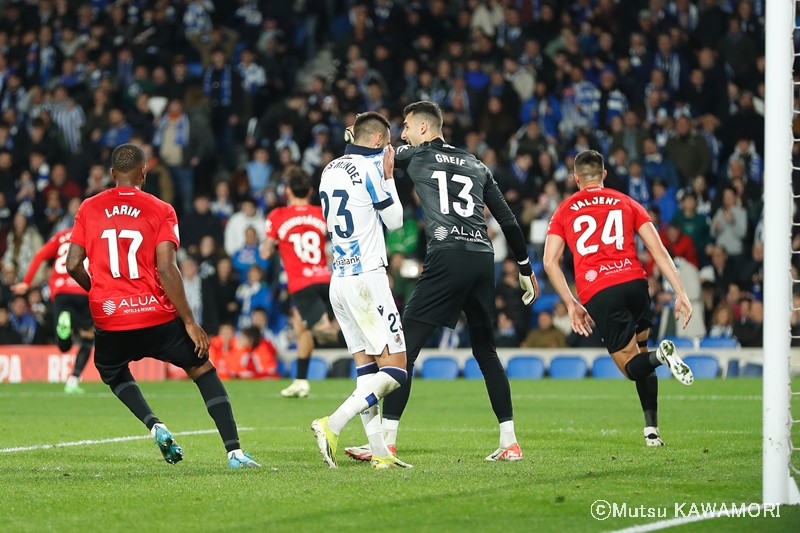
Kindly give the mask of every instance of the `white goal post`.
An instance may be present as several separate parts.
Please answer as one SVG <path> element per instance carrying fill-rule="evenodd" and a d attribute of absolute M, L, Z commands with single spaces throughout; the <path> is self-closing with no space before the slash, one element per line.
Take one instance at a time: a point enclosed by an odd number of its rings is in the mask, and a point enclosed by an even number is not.
<path fill-rule="evenodd" d="M 791 256 L 792 200 L 792 146 L 794 141 L 792 124 L 795 113 L 793 96 L 794 90 L 793 72 L 794 54 L 793 38 L 795 27 L 794 0 L 773 0 L 768 3 L 766 11 L 765 134 L 764 211 L 765 237 L 764 272 L 764 315 L 763 344 L 764 348 L 763 393 L 763 503 L 800 504 L 800 498 L 795 481 L 790 475 L 792 418 L 791 414 L 790 349 L 790 322 L 792 303 Z"/>

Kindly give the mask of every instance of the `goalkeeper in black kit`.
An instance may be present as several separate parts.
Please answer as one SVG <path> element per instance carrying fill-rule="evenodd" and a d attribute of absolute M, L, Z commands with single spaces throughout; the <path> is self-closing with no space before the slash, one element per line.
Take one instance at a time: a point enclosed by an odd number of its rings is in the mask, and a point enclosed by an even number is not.
<path fill-rule="evenodd" d="M 519 268 L 524 304 L 531 305 L 538 296 L 538 283 L 532 271 L 523 234 L 488 168 L 473 155 L 445 143 L 441 134 L 442 115 L 438 104 L 423 101 L 408 105 L 404 111 L 403 139 L 410 144 L 398 148 L 395 157 L 395 167 L 404 169 L 413 181 L 422 206 L 427 242 L 427 252 L 422 273 L 405 309 L 402 321 L 407 347 L 408 381 L 384 400 L 382 426 L 387 445 L 394 454 L 399 423 L 409 398 L 414 364 L 422 347 L 438 326 L 454 328 L 462 311 L 466 314 L 473 353 L 483 374 L 492 406 L 500 426 L 500 441 L 498 449 L 487 457 L 486 461 L 516 461 L 522 459 L 522 453 L 514 432 L 513 411 L 509 381 L 497 354 L 493 333 L 494 299 L 495 295 L 493 250 L 487 231 L 484 210 L 485 204 L 499 223 Z M 371 460 L 369 445 L 344 449 L 346 453 L 356 459 Z"/>

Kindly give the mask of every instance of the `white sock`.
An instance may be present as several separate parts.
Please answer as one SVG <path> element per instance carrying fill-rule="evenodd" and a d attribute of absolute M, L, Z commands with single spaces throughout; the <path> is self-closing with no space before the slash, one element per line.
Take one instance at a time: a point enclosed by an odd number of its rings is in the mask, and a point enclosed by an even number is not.
<path fill-rule="evenodd" d="M 228 459 L 236 458 L 239 459 L 243 459 L 245 458 L 242 450 L 241 449 L 237 449 L 231 451 L 227 453 Z"/>
<path fill-rule="evenodd" d="M 376 404 L 361 412 L 361 418 L 364 429 L 373 453 L 380 457 L 385 457 L 389 455 L 389 452 L 384 441 L 382 431 L 379 413 L 379 406 Z M 357 388 L 364 385 L 366 381 L 373 377 L 376 373 L 371 373 L 357 377 Z"/>
<path fill-rule="evenodd" d="M 517 442 L 514 429 L 514 424 L 513 420 L 500 423 L 500 448 L 507 448 L 511 446 Z"/>
<path fill-rule="evenodd" d="M 66 382 L 66 385 L 71 386 L 76 386 L 78 385 L 80 380 L 79 377 L 73 375 L 71 376 L 70 376 Z"/>
<path fill-rule="evenodd" d="M 384 438 L 387 446 L 396 446 L 397 433 L 399 428 L 399 420 L 394 420 L 383 418 L 382 422 L 382 426 Z"/>
<path fill-rule="evenodd" d="M 379 400 L 400 386 L 399 382 L 394 379 L 388 372 L 380 371 L 375 374 L 363 380 L 363 383 L 358 385 L 349 398 L 329 417 L 328 425 L 332 432 L 339 435 L 347 423 L 362 411 L 366 411 L 371 405 L 376 405 Z"/>
<path fill-rule="evenodd" d="M 158 427 L 162 427 L 166 429 L 166 426 L 162 423 L 156 423 L 151 429 L 150 431 L 152 436 L 155 437 L 156 431 Z"/>

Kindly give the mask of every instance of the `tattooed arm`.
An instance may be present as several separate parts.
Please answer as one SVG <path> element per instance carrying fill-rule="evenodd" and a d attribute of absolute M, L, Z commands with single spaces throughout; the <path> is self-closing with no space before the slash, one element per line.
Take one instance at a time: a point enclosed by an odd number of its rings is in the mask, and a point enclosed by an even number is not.
<path fill-rule="evenodd" d="M 68 252 L 66 263 L 67 270 L 70 275 L 82 288 L 88 292 L 91 290 L 91 279 L 84 266 L 84 261 L 86 258 L 86 253 L 84 248 L 71 242 Z"/>

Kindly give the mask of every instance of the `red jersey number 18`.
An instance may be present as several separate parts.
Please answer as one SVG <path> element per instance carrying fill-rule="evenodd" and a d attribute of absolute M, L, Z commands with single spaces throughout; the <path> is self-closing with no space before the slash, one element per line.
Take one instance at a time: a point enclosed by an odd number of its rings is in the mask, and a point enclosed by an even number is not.
<path fill-rule="evenodd" d="M 321 255 L 320 238 L 319 234 L 313 231 L 308 231 L 301 234 L 297 233 L 289 235 L 287 240 L 293 243 L 295 255 L 304 263 L 316 264 L 320 261 Z"/>
<path fill-rule="evenodd" d="M 597 220 L 592 215 L 581 215 L 574 220 L 573 229 L 575 233 L 583 232 L 578 239 L 576 245 L 577 252 L 583 256 L 597 252 L 600 246 L 596 244 L 586 246 L 587 240 L 593 235 L 597 228 Z M 623 250 L 624 236 L 622 224 L 622 210 L 610 210 L 604 225 L 601 236 L 602 243 L 608 245 L 615 245 L 617 250 Z M 586 229 L 582 229 L 585 223 Z"/>
<path fill-rule="evenodd" d="M 127 259 L 129 275 L 129 279 L 138 279 L 140 276 L 136 254 L 143 240 L 142 234 L 136 230 L 120 230 L 118 236 L 114 228 L 104 230 L 100 238 L 107 239 L 109 252 L 109 267 L 112 275 L 115 279 L 121 277 L 119 255 L 118 239 L 130 239 L 132 241 L 128 250 Z"/>

